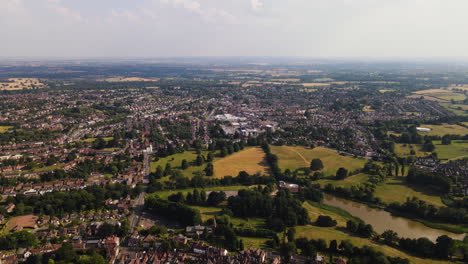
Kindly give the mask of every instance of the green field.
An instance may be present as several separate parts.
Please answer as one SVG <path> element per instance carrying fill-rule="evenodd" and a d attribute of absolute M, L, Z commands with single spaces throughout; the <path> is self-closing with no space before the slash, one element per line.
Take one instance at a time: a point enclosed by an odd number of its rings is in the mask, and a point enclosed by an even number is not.
<path fill-rule="evenodd" d="M 13 128 L 13 126 L 0 126 L 0 133 L 4 133 Z"/>
<path fill-rule="evenodd" d="M 323 239 L 327 241 L 327 245 L 332 240 L 337 240 L 339 242 L 343 240 L 350 240 L 353 245 L 361 247 L 366 245 L 374 248 L 389 256 L 395 257 L 408 258 L 411 263 L 422 264 L 435 264 L 450 263 L 448 262 L 424 259 L 407 255 L 405 252 L 399 250 L 389 246 L 375 242 L 371 240 L 350 235 L 343 231 L 347 221 L 351 218 L 344 213 L 340 213 L 340 210 L 330 209 L 314 204 L 304 203 L 304 207 L 308 210 L 311 220 L 315 221 L 318 215 L 326 215 L 330 216 L 338 222 L 337 227 L 319 227 L 312 225 L 300 226 L 296 227 L 297 237 L 305 237 L 309 239 Z"/>
<path fill-rule="evenodd" d="M 409 185 L 405 182 L 404 177 L 399 177 L 395 178 L 391 178 L 387 179 L 385 183 L 378 186 L 375 192 L 375 196 L 379 198 L 384 202 L 388 204 L 392 202 L 398 202 L 402 203 L 406 201 L 406 198 L 416 197 L 433 205 L 439 207 L 444 205 L 438 193 L 426 188 L 419 186 L 413 186 Z"/>
<path fill-rule="evenodd" d="M 323 171 L 326 176 L 335 175 L 337 170 L 341 167 L 343 167 L 351 171 L 363 168 L 367 160 L 347 156 L 343 156 L 334 150 L 322 147 L 317 147 L 313 149 L 299 146 L 271 146 L 272 153 L 278 155 L 279 165 L 282 170 L 289 169 L 293 171 L 300 168 L 309 167 L 311 159 L 317 158 L 321 159 L 324 165 Z"/>
<path fill-rule="evenodd" d="M 431 153 L 422 151 L 421 148 L 422 146 L 418 144 L 404 144 L 399 143 L 395 144 L 395 152 L 398 156 L 403 157 L 411 156 L 424 157 L 430 155 L 430 154 Z M 414 150 L 415 154 L 413 155 L 411 155 L 411 150 Z"/>
<path fill-rule="evenodd" d="M 88 139 L 80 140 L 80 142 L 91 143 L 89 142 L 94 142 L 97 138 L 86 138 Z M 108 142 L 109 141 L 113 140 L 113 137 L 104 137 L 103 139 Z"/>
<path fill-rule="evenodd" d="M 463 158 L 468 157 L 468 141 L 458 140 L 453 140 L 450 145 L 442 145 L 440 141 L 436 141 L 432 142 L 434 143 L 436 147 L 435 151 L 438 155 L 439 160 L 440 159 L 449 159 L 447 160 L 459 159 Z"/>
<path fill-rule="evenodd" d="M 419 132 L 419 134 L 423 135 L 438 136 L 442 136 L 447 134 L 458 135 L 464 135 L 468 134 L 468 129 L 462 126 L 454 124 L 450 124 L 434 125 L 425 124 L 420 127 L 429 128 L 432 130 L 428 132 Z"/>
<path fill-rule="evenodd" d="M 241 151 L 222 158 L 215 157 L 213 164 L 214 166 L 214 177 L 219 178 L 227 176 L 237 176 L 240 171 L 245 171 L 250 174 L 254 174 L 258 172 L 262 173 L 264 176 L 267 172 L 267 165 L 264 160 L 264 152 L 259 148 L 248 147 Z M 159 159 L 158 161 L 151 162 L 151 171 L 156 171 L 157 166 L 165 167 L 167 163 L 171 164 L 172 168 L 180 168 L 182 160 L 186 159 L 190 163 L 195 160 L 197 156 L 196 151 L 185 151 L 184 153 L 180 153 Z M 201 166 L 194 166 L 193 164 L 188 168 L 181 171 L 185 177 L 191 178 L 196 171 L 201 171 L 206 167 L 206 163 Z M 202 155 L 206 157 L 209 151 L 202 151 Z"/>
<path fill-rule="evenodd" d="M 457 115 L 462 116 L 468 116 L 468 105 L 453 104 L 445 103 L 444 103 L 440 105 L 444 106 L 447 110 L 448 110 L 452 112 Z"/>
<path fill-rule="evenodd" d="M 359 183 L 363 183 L 368 181 L 369 175 L 368 175 L 364 173 L 358 173 L 360 174 L 353 175 L 346 178 L 342 180 L 335 180 L 331 177 L 318 180 L 318 181 L 315 182 L 318 183 L 322 186 L 329 184 L 344 186 L 348 187 Z"/>

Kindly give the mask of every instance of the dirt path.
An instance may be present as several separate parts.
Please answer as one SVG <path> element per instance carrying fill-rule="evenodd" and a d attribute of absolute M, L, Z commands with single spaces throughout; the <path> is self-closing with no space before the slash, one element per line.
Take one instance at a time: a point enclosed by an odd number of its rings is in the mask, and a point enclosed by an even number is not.
<path fill-rule="evenodd" d="M 309 164 L 309 163 L 307 159 L 299 152 L 292 148 L 289 148 L 290 150 L 300 156 L 303 160 L 307 167 Z"/>

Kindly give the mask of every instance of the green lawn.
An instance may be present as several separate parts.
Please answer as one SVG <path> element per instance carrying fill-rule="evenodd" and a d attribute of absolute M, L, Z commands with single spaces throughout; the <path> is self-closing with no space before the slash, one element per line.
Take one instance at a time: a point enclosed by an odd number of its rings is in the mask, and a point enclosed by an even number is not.
<path fill-rule="evenodd" d="M 457 159 L 461 159 L 467 157 L 468 157 L 468 141 L 466 140 L 453 140 L 450 145 L 442 145 L 440 141 L 433 141 L 436 147 L 435 151 L 438 155 L 439 160 L 440 159 L 446 159 L 450 160 Z"/>
<path fill-rule="evenodd" d="M 366 161 L 363 159 L 340 155 L 337 151 L 322 147 L 317 147 L 313 149 L 300 146 L 271 146 L 272 153 L 278 156 L 280 169 L 289 169 L 293 171 L 300 168 L 310 167 L 310 160 L 317 158 L 321 159 L 324 165 L 323 171 L 325 175 L 335 175 L 337 170 L 341 167 L 347 168 L 350 172 L 364 167 Z"/>
<path fill-rule="evenodd" d="M 408 185 L 405 181 L 404 177 L 392 178 L 387 179 L 385 183 L 378 186 L 374 195 L 379 198 L 384 202 L 388 204 L 392 202 L 398 202 L 402 203 L 406 201 L 406 198 L 416 197 L 433 205 L 439 207 L 444 205 L 438 193 L 437 193 L 430 189 L 419 186 Z"/>

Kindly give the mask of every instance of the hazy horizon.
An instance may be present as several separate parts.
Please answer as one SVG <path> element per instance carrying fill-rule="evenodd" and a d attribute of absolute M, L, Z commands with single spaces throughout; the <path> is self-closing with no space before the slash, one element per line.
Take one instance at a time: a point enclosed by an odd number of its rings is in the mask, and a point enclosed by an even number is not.
<path fill-rule="evenodd" d="M 468 1 L 460 0 L 317 0 L 157 0 L 103 0 L 99 1 L 83 0 L 1 0 L 0 5 L 0 33 L 3 37 L 0 43 L 0 58 L 30 57 L 51 58 L 155 58 L 208 57 L 290 57 L 327 59 L 419 59 L 424 58 L 467 60 L 468 52 L 465 48 L 468 38 L 463 29 L 468 27 L 464 12 L 468 7 Z"/>

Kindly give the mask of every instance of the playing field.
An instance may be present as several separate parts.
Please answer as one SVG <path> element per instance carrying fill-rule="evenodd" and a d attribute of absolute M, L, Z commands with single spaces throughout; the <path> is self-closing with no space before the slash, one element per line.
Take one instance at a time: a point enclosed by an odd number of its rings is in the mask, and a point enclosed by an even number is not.
<path fill-rule="evenodd" d="M 422 146 L 418 144 L 404 144 L 399 143 L 395 144 L 395 152 L 398 156 L 403 157 L 411 156 L 424 157 L 430 155 L 430 154 L 431 153 L 422 151 L 421 148 Z M 414 152 L 414 154 L 411 154 L 412 149 Z"/>
<path fill-rule="evenodd" d="M 226 176 L 237 176 L 239 172 L 244 171 L 250 174 L 261 173 L 262 175 L 266 175 L 268 166 L 267 166 L 264 153 L 261 148 L 248 148 L 236 153 L 230 155 L 214 162 L 214 176 L 218 178 L 222 178 Z"/>
<path fill-rule="evenodd" d="M 0 133 L 4 133 L 13 128 L 13 126 L 0 126 Z"/>
<path fill-rule="evenodd" d="M 324 165 L 323 173 L 328 176 L 335 175 L 337 170 L 342 166 L 350 171 L 352 171 L 363 168 L 366 162 L 364 159 L 354 158 L 353 157 L 340 155 L 337 151 L 322 147 L 317 147 L 313 149 L 300 146 L 271 146 L 272 153 L 278 156 L 280 169 L 289 169 L 293 171 L 300 168 L 309 167 L 311 160 L 317 158 L 321 159 Z"/>
<path fill-rule="evenodd" d="M 391 178 L 387 179 L 385 183 L 378 186 L 375 192 L 375 196 L 379 198 L 384 202 L 388 204 L 392 202 L 398 202 L 402 203 L 406 201 L 407 198 L 416 197 L 433 205 L 439 207 L 444 206 L 438 193 L 437 193 L 432 190 L 418 186 L 414 186 L 406 184 L 404 177 L 400 177 L 396 178 Z"/>
<path fill-rule="evenodd" d="M 426 124 L 420 126 L 424 128 L 429 128 L 432 130 L 428 132 L 418 132 L 422 135 L 428 135 L 432 136 L 433 135 L 442 136 L 447 134 L 460 135 L 464 135 L 468 134 L 468 129 L 462 126 L 454 124 L 447 124 L 445 123 L 441 125 L 432 125 Z"/>

